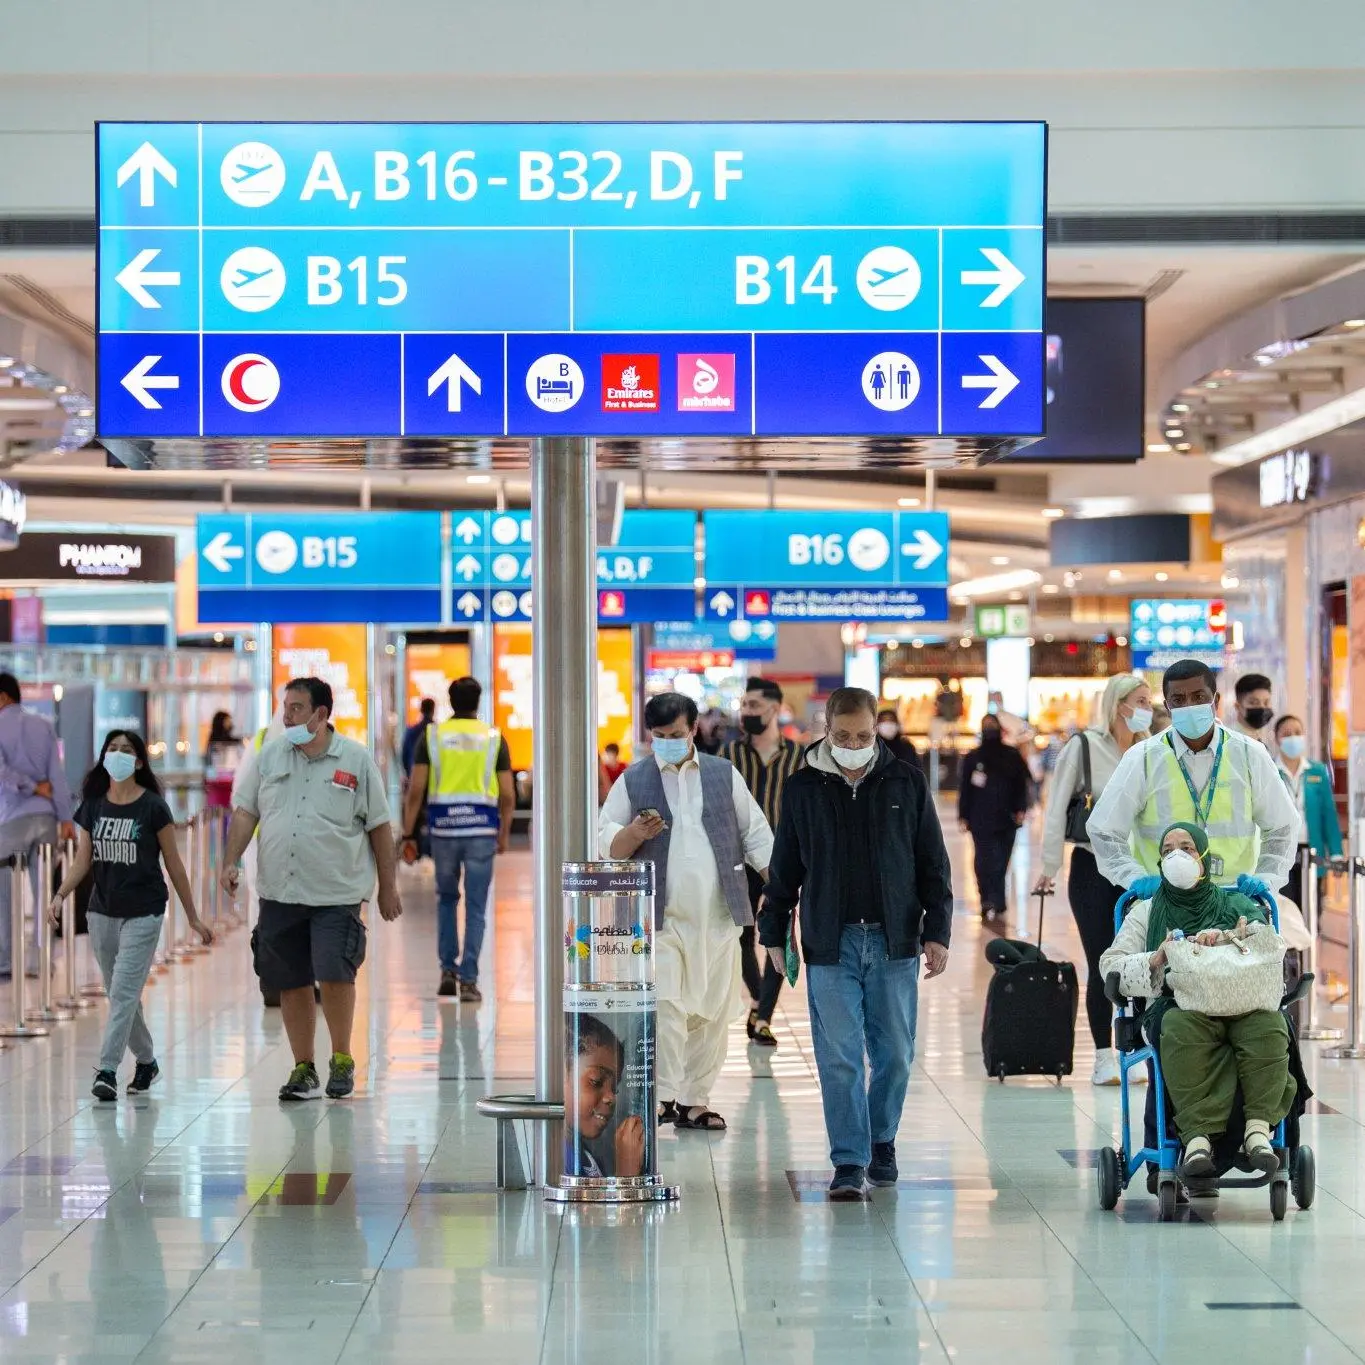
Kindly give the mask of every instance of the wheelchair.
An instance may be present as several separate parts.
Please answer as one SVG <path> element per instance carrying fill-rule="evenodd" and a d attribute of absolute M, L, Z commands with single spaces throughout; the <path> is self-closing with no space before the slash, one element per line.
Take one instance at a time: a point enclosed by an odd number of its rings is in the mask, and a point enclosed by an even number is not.
<path fill-rule="evenodd" d="M 1122 1122 L 1122 1146 L 1101 1148 L 1096 1165 L 1099 1208 L 1110 1212 L 1137 1173 L 1149 1164 L 1157 1168 L 1158 1221 L 1171 1223 L 1176 1217 L 1181 1180 L 1177 1171 L 1182 1146 L 1169 1124 L 1170 1106 L 1163 1079 L 1159 1053 L 1159 1038 L 1145 1038 L 1141 1021 L 1146 1002 L 1125 997 L 1121 993 L 1118 973 L 1109 973 L 1105 992 L 1117 1009 L 1115 1044 L 1120 1055 Z M 1225 1135 L 1214 1145 L 1216 1176 L 1183 1181 L 1193 1195 L 1224 1189 L 1269 1187 L 1270 1212 L 1275 1223 L 1284 1220 L 1291 1191 L 1298 1209 L 1307 1210 L 1315 1199 L 1316 1168 L 1313 1150 L 1299 1141 L 1299 1118 L 1310 1094 L 1303 1076 L 1291 1009 L 1312 990 L 1313 976 L 1304 974 L 1284 996 L 1279 1007 L 1289 1023 L 1290 1072 L 1299 1078 L 1298 1092 L 1290 1115 L 1273 1129 L 1272 1144 L 1279 1158 L 1279 1167 L 1272 1175 L 1253 1169 L 1241 1155 L 1244 1121 L 1239 1090 Z M 1138 1066 L 1150 1066 L 1152 1072 L 1151 1097 L 1155 1104 L 1157 1145 L 1132 1147 L 1129 1074 Z M 1136 896 L 1130 890 L 1121 896 L 1114 911 L 1116 934 Z M 1275 928 L 1279 928 L 1278 909 L 1272 900 L 1264 900 Z"/>

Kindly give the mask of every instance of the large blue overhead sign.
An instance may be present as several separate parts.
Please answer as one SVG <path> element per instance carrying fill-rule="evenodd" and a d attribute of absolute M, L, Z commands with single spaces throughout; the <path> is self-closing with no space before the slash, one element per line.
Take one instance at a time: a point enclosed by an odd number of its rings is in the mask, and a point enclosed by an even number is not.
<path fill-rule="evenodd" d="M 947 513 L 816 511 L 705 512 L 705 614 L 707 618 L 785 621 L 935 621 L 947 619 L 949 520 Z"/>
<path fill-rule="evenodd" d="M 107 437 L 503 435 L 1036 435 L 1042 432 L 1045 126 L 1035 123 L 445 125 L 441 124 L 101 124 L 98 129 L 100 434 Z"/>
<path fill-rule="evenodd" d="M 197 521 L 199 614 L 203 621 L 382 622 L 432 624 L 441 622 L 441 517 L 439 513 L 309 515 L 224 514 L 200 516 Z"/>

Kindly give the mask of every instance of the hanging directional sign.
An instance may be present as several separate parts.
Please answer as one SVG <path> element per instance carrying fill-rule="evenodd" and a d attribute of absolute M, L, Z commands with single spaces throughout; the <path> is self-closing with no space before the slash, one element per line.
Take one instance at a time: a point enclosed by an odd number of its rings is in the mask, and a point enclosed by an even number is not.
<path fill-rule="evenodd" d="M 199 616 L 201 621 L 259 621 L 299 623 L 384 621 L 411 624 L 438 624 L 442 619 L 440 513 L 419 513 L 310 515 L 217 514 L 200 516 L 197 521 Z"/>
<path fill-rule="evenodd" d="M 599 548 L 597 560 L 598 610 L 602 624 L 630 624 L 653 621 L 664 615 L 691 615 L 695 609 L 696 513 L 689 511 L 634 509 L 623 512 L 616 544 Z M 531 615 L 531 520 L 528 512 L 456 512 L 452 514 L 451 577 L 455 589 L 454 620 L 528 620 Z"/>
<path fill-rule="evenodd" d="M 778 627 L 770 619 L 751 620 L 736 618 L 724 623 L 695 620 L 656 623 L 652 643 L 655 650 L 674 655 L 695 655 L 729 653 L 734 659 L 756 662 L 770 662 L 776 659 L 778 648 Z"/>
<path fill-rule="evenodd" d="M 946 620 L 950 521 L 946 513 L 815 511 L 705 512 L 704 614 L 711 620 Z"/>
<path fill-rule="evenodd" d="M 780 124 L 99 124 L 98 131 L 99 432 L 106 437 L 597 435 L 1040 435 L 1043 429 L 1045 127 L 1042 123 L 784 123 Z"/>

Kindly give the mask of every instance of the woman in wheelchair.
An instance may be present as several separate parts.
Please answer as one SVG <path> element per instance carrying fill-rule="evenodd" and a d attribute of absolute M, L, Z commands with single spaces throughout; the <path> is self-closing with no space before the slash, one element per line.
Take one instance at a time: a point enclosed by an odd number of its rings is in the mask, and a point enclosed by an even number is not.
<path fill-rule="evenodd" d="M 1117 971 L 1123 995 L 1152 1000 L 1142 1024 L 1149 1038 L 1159 1026 L 1159 1061 L 1185 1154 L 1179 1171 L 1185 1179 L 1207 1179 L 1216 1175 L 1213 1144 L 1225 1133 L 1240 1085 L 1246 1122 L 1243 1152 L 1250 1166 L 1272 1174 L 1279 1165 L 1271 1140 L 1272 1128 L 1287 1116 L 1297 1091 L 1290 1072 L 1288 1023 L 1268 999 L 1247 1001 L 1253 1006 L 1239 1013 L 1235 986 L 1229 1011 L 1214 1014 L 1178 1007 L 1167 978 L 1170 956 L 1178 953 L 1187 964 L 1207 952 L 1250 954 L 1250 940 L 1274 932 L 1264 907 L 1247 897 L 1212 884 L 1207 871 L 1208 838 L 1201 827 L 1179 822 L 1166 829 L 1161 842 L 1161 885 L 1149 903 L 1134 903 L 1099 967 L 1104 976 Z M 1192 960 L 1188 948 L 1174 946 L 1182 939 L 1198 945 Z"/>

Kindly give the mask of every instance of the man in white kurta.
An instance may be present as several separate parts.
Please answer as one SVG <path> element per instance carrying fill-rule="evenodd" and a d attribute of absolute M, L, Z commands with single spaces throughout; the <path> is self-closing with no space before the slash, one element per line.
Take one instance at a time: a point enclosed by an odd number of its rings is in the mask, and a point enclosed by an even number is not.
<path fill-rule="evenodd" d="M 695 708 L 681 707 L 666 725 L 651 725 L 656 753 L 640 762 L 658 765 L 666 808 L 657 819 L 641 813 L 632 797 L 629 769 L 613 786 L 600 813 L 599 842 L 604 857 L 631 858 L 667 830 L 669 840 L 663 884 L 666 888 L 662 925 L 656 927 L 655 956 L 658 1007 L 656 1049 L 657 1087 L 663 1117 L 683 1127 L 721 1132 L 726 1124 L 709 1107 L 711 1089 L 726 1059 L 729 1025 L 742 1008 L 740 930 L 722 878 L 717 851 L 703 823 L 703 762 L 723 763 L 698 753 L 693 743 Z M 774 838 L 762 812 L 734 766 L 727 764 L 729 789 L 744 861 L 765 876 Z M 742 868 L 726 867 L 726 874 L 738 871 L 738 885 L 747 891 Z M 675 693 L 650 703 L 671 701 Z M 659 719 L 658 707 L 646 719 Z"/>

